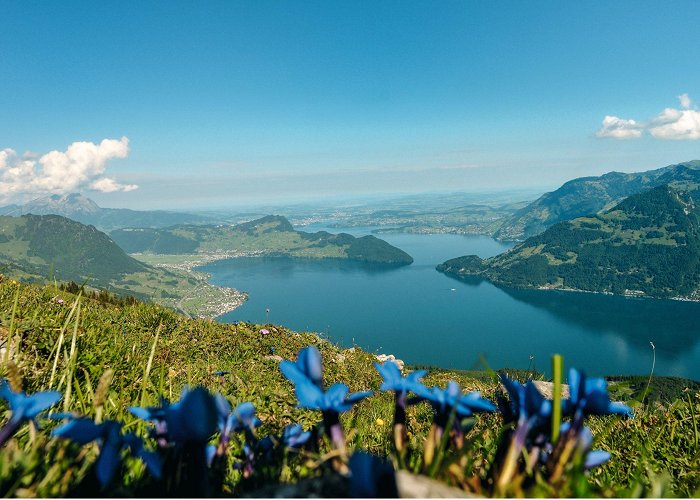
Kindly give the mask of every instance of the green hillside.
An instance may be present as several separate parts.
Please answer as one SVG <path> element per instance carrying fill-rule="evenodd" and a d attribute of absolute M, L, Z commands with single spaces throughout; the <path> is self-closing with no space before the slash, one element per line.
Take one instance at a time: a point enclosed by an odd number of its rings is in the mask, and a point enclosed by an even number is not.
<path fill-rule="evenodd" d="M 588 177 L 575 179 L 567 182 L 558 189 L 542 196 L 503 221 L 494 235 L 497 239 L 519 241 L 538 234 L 557 223 L 579 217 L 593 215 L 611 208 L 625 198 L 646 189 L 667 184 L 673 186 L 677 183 L 700 182 L 700 161 L 696 160 L 640 173 L 627 173 L 611 172 L 599 177 Z"/>
<path fill-rule="evenodd" d="M 0 277 L 0 337 L 9 348 L 0 364 L 0 375 L 30 394 L 51 389 L 60 391 L 62 400 L 53 409 L 105 422 L 116 421 L 145 440 L 148 451 L 160 447 L 148 433 L 154 428 L 129 413 L 129 406 L 158 406 L 160 396 L 175 402 L 184 386 L 200 386 L 222 395 L 234 405 L 251 401 L 262 424 L 252 431 L 254 442 L 263 443 L 266 436 L 279 436 L 285 426 L 295 421 L 306 430 L 319 429 L 321 416 L 317 411 L 298 408 L 293 386 L 280 373 L 279 360 L 294 360 L 302 347 L 316 345 L 323 358 L 323 377 L 327 385 L 343 381 L 352 392 L 371 390 L 376 392 L 340 416 L 350 452 L 363 451 L 383 457 L 394 457 L 392 468 L 401 468 L 393 450 L 391 421 L 395 403 L 394 395 L 379 390 L 382 379 L 373 365 L 377 357 L 356 347 L 344 349 L 311 333 L 297 333 L 276 325 L 224 324 L 189 319 L 154 304 L 116 305 L 70 294 L 51 287 L 28 286 Z M 669 401 L 662 397 L 654 404 L 636 404 L 630 399 L 644 392 L 635 381 L 610 383 L 611 396 L 634 404 L 633 420 L 611 415 L 586 418 L 594 439 L 594 449 L 610 451 L 610 461 L 586 473 L 567 470 L 566 479 L 553 486 L 524 472 L 508 489 L 509 496 L 691 496 L 700 493 L 700 476 L 697 422 L 700 407 L 696 384 L 686 380 L 654 378 L 653 389 L 682 397 Z M 126 456 L 107 489 L 102 491 L 94 476 L 103 443 L 82 445 L 49 435 L 62 422 L 40 417 L 41 429 L 24 423 L 0 452 L 0 493 L 8 497 L 105 496 L 152 497 L 193 495 L 193 485 L 168 475 L 169 481 L 155 481 L 138 459 Z M 430 470 L 419 466 L 435 411 L 425 402 L 406 407 L 406 416 L 409 462 L 399 478 L 418 477 L 425 496 L 475 494 L 486 497 L 494 494 L 492 476 L 498 476 L 505 449 L 499 448 L 512 430 L 499 413 L 485 413 L 461 423 L 467 431 L 460 453 L 448 452 L 441 467 Z M 318 436 L 319 448 L 280 452 L 276 447 L 270 459 L 256 446 L 252 474 L 242 474 L 243 434 L 233 436 L 227 456 L 229 467 L 209 470 L 210 477 L 220 473 L 224 478 L 211 482 L 213 496 L 338 496 L 347 490 L 321 489 L 338 477 L 333 471 L 331 444 Z M 492 373 L 431 370 L 425 378 L 425 385 L 444 387 L 449 380 L 455 380 L 465 392 L 476 390 L 492 402 L 507 397 Z M 173 461 L 178 448 L 161 450 Z"/>
<path fill-rule="evenodd" d="M 116 230 L 111 233 L 112 238 L 128 253 L 145 253 L 179 255 L 189 254 L 226 257 L 227 256 L 254 255 L 287 256 L 306 258 L 332 258 L 349 259 L 363 262 L 385 264 L 410 264 L 413 260 L 407 253 L 373 236 L 355 237 L 346 233 L 332 234 L 324 231 L 309 233 L 295 230 L 285 217 L 271 215 L 249 222 L 236 225 L 201 226 L 181 225 L 163 229 L 148 229 L 140 228 Z"/>
<path fill-rule="evenodd" d="M 463 276 L 472 275 L 484 276 L 493 282 L 510 286 L 573 289 L 631 295 L 700 298 L 700 211 L 694 200 L 698 192 L 698 185 L 692 182 L 678 183 L 674 187 L 660 186 L 630 197 L 604 213 L 557 224 L 538 236 L 534 236 L 507 252 L 485 260 L 472 255 L 450 260 L 437 267 L 439 271 Z"/>
<path fill-rule="evenodd" d="M 29 281 L 42 282 L 49 280 L 72 281 L 119 294 L 157 302 L 193 315 L 216 316 L 241 303 L 245 297 L 240 293 L 208 284 L 204 274 L 157 268 L 136 260 L 128 255 L 108 236 L 95 228 L 57 215 L 25 215 L 20 217 L 0 216 L 0 271 L 6 275 Z"/>

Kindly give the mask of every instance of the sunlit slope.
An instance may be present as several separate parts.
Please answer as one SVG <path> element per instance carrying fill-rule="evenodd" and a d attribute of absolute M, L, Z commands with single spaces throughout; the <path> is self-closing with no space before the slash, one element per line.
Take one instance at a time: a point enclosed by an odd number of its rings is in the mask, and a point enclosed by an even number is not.
<path fill-rule="evenodd" d="M 373 263 L 392 264 L 410 264 L 413 260 L 407 253 L 373 236 L 355 237 L 346 233 L 332 234 L 324 231 L 309 233 L 294 230 L 288 220 L 280 216 L 268 216 L 249 222 L 236 225 L 199 226 L 181 225 L 163 229 L 151 229 L 139 228 L 118 230 L 111 233 L 112 238 L 128 253 L 183 254 L 213 254 L 237 252 L 241 254 L 258 254 L 310 258 L 339 258 Z"/>
<path fill-rule="evenodd" d="M 696 183 L 679 184 L 677 189 L 667 186 L 661 186 L 627 198 L 607 212 L 557 224 L 538 236 L 534 236 L 507 252 L 484 261 L 473 255 L 450 260 L 437 267 L 439 271 L 457 275 L 478 275 L 500 284 L 518 287 L 560 288 L 637 295 L 700 298 L 700 211 L 694 200 L 698 192 Z"/>
<path fill-rule="evenodd" d="M 234 296 L 231 290 L 218 288 L 208 284 L 204 276 L 158 268 L 142 263 L 126 254 L 110 237 L 95 228 L 57 215 L 26 215 L 19 217 L 0 216 L 0 272 L 14 278 L 37 282 L 54 281 L 71 281 L 123 295 L 129 295 L 163 304 L 193 315 L 213 315 L 221 313 L 221 304 L 235 304 L 243 298 Z"/>
<path fill-rule="evenodd" d="M 540 233 L 557 223 L 579 217 L 593 215 L 609 209 L 627 197 L 653 187 L 669 184 L 673 187 L 677 184 L 692 182 L 696 183 L 700 182 L 700 161 L 696 160 L 640 173 L 627 173 L 611 172 L 599 177 L 589 177 L 574 179 L 567 182 L 555 191 L 547 193 L 503 221 L 494 236 L 499 239 L 520 241 Z"/>

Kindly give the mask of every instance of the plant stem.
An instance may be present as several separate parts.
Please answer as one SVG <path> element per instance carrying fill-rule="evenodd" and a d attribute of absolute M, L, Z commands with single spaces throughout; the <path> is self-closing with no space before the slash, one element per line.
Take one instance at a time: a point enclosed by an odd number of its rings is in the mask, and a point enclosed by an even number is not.
<path fill-rule="evenodd" d="M 17 430 L 19 426 L 20 422 L 19 420 L 15 421 L 11 419 L 4 427 L 0 429 L 0 447 L 2 447 L 5 443 Z"/>
<path fill-rule="evenodd" d="M 652 378 L 655 366 L 655 346 L 653 342 L 650 342 L 653 352 L 653 359 L 652 366 L 647 385 L 645 389 L 644 393 L 642 397 L 642 402 L 643 404 L 647 396 Z"/>
<path fill-rule="evenodd" d="M 552 356 L 553 388 L 552 407 L 552 422 L 551 441 L 554 445 L 559 437 L 561 422 L 561 398 L 563 363 L 563 359 L 561 355 L 556 354 Z"/>

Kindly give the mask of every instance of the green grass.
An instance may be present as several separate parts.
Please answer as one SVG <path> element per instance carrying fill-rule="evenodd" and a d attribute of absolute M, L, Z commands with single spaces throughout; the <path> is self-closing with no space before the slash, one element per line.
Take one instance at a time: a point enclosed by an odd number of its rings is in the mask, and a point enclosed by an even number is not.
<path fill-rule="evenodd" d="M 316 412 L 297 409 L 291 384 L 280 374 L 274 354 L 292 360 L 303 346 L 315 345 L 323 355 L 325 383 L 345 382 L 351 391 L 378 390 L 381 380 L 372 365 L 375 356 L 358 348 L 343 349 L 314 334 L 294 332 L 275 325 L 264 325 L 272 332 L 265 337 L 258 332 L 263 325 L 232 325 L 189 319 L 156 304 L 138 303 L 119 306 L 81 297 L 78 311 L 76 296 L 49 286 L 29 286 L 3 278 L 0 282 L 0 335 L 3 341 L 13 337 L 12 358 L 23 377 L 24 390 L 30 393 L 48 389 L 50 385 L 64 393 L 71 387 L 66 410 L 124 422 L 127 429 L 143 435 L 147 429 L 126 410 L 130 405 L 155 405 L 161 395 L 176 400 L 184 385 L 200 385 L 225 395 L 233 404 L 251 400 L 262 422 L 259 435 L 278 434 L 287 423 L 298 422 L 308 429 L 320 420 Z M 696 386 L 685 392 L 674 385 L 678 399 L 637 406 L 634 420 L 598 416 L 589 422 L 595 437 L 594 448 L 611 451 L 613 459 L 587 476 L 586 489 L 561 492 L 569 495 L 578 491 L 607 496 L 659 493 L 689 496 L 700 493 L 700 450 L 697 427 L 700 410 L 700 395 Z M 75 491 L 96 459 L 95 446 L 82 447 L 49 437 L 46 431 L 37 432 L 26 424 L 0 453 L 0 494 L 11 496 L 63 496 Z M 393 396 L 379 392 L 343 415 L 343 424 L 349 435 L 349 447 L 389 456 Z M 272 468 L 247 481 L 231 468 L 222 487 L 223 494 L 241 494 L 269 482 L 294 482 L 320 473 L 314 461 L 300 457 L 279 468 Z M 469 462 L 469 472 L 478 476 L 486 473 L 478 464 L 492 460 L 502 419 L 497 414 L 480 416 L 468 437 L 472 442 L 474 460 Z M 479 390 L 492 401 L 500 391 L 492 373 L 434 369 L 426 378 L 426 385 L 443 385 L 452 378 L 466 390 Z M 419 457 L 430 426 L 432 411 L 426 404 L 409 407 L 407 421 L 411 446 Z M 137 462 L 128 460 L 122 482 L 109 491 L 116 495 L 144 494 L 144 468 Z M 101 404 L 95 402 L 100 378 L 108 370 L 113 370 L 112 380 Z M 218 370 L 231 371 L 223 384 L 211 372 Z M 454 476 L 438 473 L 439 479 L 454 484 Z M 7 377 L 8 364 L 1 363 L 0 374 Z M 42 420 L 47 430 L 56 425 Z M 51 375 L 54 361 L 57 367 L 52 381 Z"/>

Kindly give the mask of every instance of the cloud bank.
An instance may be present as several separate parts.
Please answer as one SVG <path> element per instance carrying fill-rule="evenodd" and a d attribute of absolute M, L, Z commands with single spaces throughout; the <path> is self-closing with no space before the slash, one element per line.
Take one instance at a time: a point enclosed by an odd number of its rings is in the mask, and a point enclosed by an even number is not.
<path fill-rule="evenodd" d="M 596 132 L 596 136 L 600 138 L 625 139 L 633 139 L 640 138 L 645 131 L 654 138 L 662 140 L 695 140 L 700 139 L 700 112 L 694 107 L 689 95 L 685 93 L 677 97 L 679 98 L 681 109 L 669 108 L 665 109 L 655 117 L 645 122 L 639 122 L 632 119 L 623 119 L 616 116 L 605 116 L 602 123 L 602 127 Z"/>
<path fill-rule="evenodd" d="M 89 189 L 102 192 L 129 191 L 139 188 L 134 184 L 121 184 L 111 177 L 105 176 L 106 165 L 109 160 L 127 157 L 129 151 L 128 146 L 129 141 L 126 136 L 119 139 L 104 139 L 98 144 L 87 142 L 73 142 L 64 152 L 55 150 L 42 155 L 26 153 L 21 156 L 11 149 L 0 150 L 0 198 L 9 200 L 29 195 L 38 196 L 50 194 L 65 194 L 84 189 Z"/>

